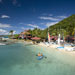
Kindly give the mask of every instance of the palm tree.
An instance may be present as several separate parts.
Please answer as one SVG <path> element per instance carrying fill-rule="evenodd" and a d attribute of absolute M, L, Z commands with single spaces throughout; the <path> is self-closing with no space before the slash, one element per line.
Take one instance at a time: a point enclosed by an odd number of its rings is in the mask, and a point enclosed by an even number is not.
<path fill-rule="evenodd" d="M 14 30 L 10 30 L 9 32 L 11 35 L 12 38 L 13 34 Z"/>
<path fill-rule="evenodd" d="M 75 29 L 74 27 L 72 34 L 74 37 L 75 33 Z"/>

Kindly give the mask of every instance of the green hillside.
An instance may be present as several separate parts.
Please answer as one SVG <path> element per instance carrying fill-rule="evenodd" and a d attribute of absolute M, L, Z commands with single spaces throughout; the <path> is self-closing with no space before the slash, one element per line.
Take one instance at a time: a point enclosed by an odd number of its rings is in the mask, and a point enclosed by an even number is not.
<path fill-rule="evenodd" d="M 75 15 L 73 15 L 63 20 L 56 24 L 49 27 L 49 29 L 50 35 L 54 35 L 55 36 L 59 34 L 59 33 L 63 36 L 69 35 L 72 36 L 74 35 L 75 23 Z M 48 28 L 44 29 L 46 30 L 41 30 L 36 28 L 34 30 L 30 30 L 30 32 L 33 36 L 37 36 L 42 38 L 46 38 L 47 36 Z"/>
<path fill-rule="evenodd" d="M 49 27 L 49 30 L 52 34 L 57 35 L 59 33 L 66 35 L 74 35 L 75 22 L 75 15 L 73 15 L 65 19 L 54 25 Z"/>

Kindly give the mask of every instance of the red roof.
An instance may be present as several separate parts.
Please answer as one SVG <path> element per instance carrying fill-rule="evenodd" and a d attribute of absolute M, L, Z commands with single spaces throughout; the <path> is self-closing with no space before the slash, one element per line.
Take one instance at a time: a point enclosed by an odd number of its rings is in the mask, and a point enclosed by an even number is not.
<path fill-rule="evenodd" d="M 42 38 L 36 37 L 34 37 L 30 39 L 34 40 L 40 40 Z"/>

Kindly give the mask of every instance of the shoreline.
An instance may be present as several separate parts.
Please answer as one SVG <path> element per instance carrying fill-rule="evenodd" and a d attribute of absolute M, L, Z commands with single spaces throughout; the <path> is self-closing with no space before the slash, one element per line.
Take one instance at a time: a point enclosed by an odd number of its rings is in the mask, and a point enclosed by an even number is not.
<path fill-rule="evenodd" d="M 58 47 L 58 45 L 48 45 L 50 46 L 43 44 L 45 43 L 40 44 L 42 43 L 34 44 L 31 42 L 33 41 L 29 42 L 31 41 L 19 40 L 18 41 L 25 44 L 30 44 L 38 46 L 40 46 L 44 47 L 48 49 L 48 53 L 50 51 L 49 48 L 54 50 L 59 51 L 63 53 L 65 53 L 72 56 L 75 56 L 75 51 L 67 51 L 63 49 L 60 50 L 55 47 Z M 46 51 L 47 51 L 47 50 L 46 49 Z"/>
<path fill-rule="evenodd" d="M 22 43 L 26 45 L 30 44 L 40 46 L 47 48 L 49 52 L 49 48 L 52 49 L 57 50 L 55 51 L 60 51 L 60 52 L 68 54 L 72 56 L 75 56 L 75 51 L 67 51 L 63 49 L 60 50 L 55 47 L 58 47 L 58 45 L 47 45 L 43 43 L 33 44 L 33 42 L 32 41 L 28 41 L 15 39 L 8 39 L 10 40 L 14 42 L 14 43 L 19 42 L 17 43 Z M 47 50 L 46 49 L 46 51 L 47 51 Z"/>

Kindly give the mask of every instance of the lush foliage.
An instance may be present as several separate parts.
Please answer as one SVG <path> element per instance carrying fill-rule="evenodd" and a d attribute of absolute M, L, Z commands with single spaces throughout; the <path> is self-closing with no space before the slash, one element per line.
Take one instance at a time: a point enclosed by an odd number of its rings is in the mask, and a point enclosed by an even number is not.
<path fill-rule="evenodd" d="M 20 34 L 15 34 L 14 37 L 16 39 L 18 39 L 19 35 Z"/>
<path fill-rule="evenodd" d="M 57 34 L 60 33 L 61 35 L 63 33 L 65 35 L 75 35 L 71 33 L 75 32 L 74 31 L 75 25 L 75 15 L 73 15 L 61 21 L 55 25 L 54 25 L 50 27 L 52 34 L 53 32 Z M 57 32 L 58 32 L 58 33 L 57 33 Z"/>
<path fill-rule="evenodd" d="M 29 30 L 29 31 L 32 35 L 32 37 L 36 36 L 37 37 L 41 37 L 39 38 L 45 39 L 47 35 L 47 30 L 43 30 L 35 28 L 34 30 Z"/>
<path fill-rule="evenodd" d="M 57 36 L 59 33 L 63 36 L 69 35 L 72 36 L 74 35 L 75 27 L 75 15 L 73 15 L 63 20 L 56 24 L 49 27 L 49 31 L 50 35 Z M 48 28 L 44 29 L 46 30 L 41 30 L 36 28 L 33 30 L 28 31 L 32 34 L 32 36 L 42 37 L 40 38 L 46 38 L 47 36 Z"/>

